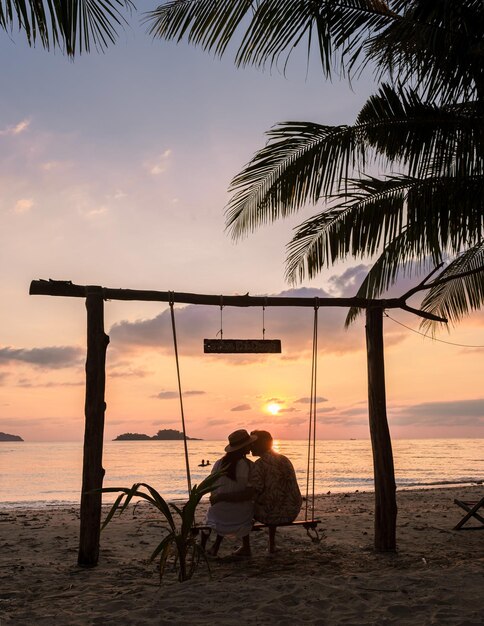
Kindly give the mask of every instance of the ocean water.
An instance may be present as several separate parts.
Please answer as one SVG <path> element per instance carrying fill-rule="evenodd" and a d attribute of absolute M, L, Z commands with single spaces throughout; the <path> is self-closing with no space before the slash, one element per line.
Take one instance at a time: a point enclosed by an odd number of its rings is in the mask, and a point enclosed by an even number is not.
<path fill-rule="evenodd" d="M 82 442 L 77 442 L 0 442 L 0 508 L 31 506 L 45 507 L 79 503 L 82 468 Z M 397 488 L 425 487 L 479 483 L 484 479 L 484 439 L 434 439 L 430 440 L 394 440 L 393 447 Z M 106 471 L 104 487 L 129 487 L 135 482 L 151 483 L 166 499 L 181 500 L 187 495 L 187 485 L 183 441 L 110 441 L 105 443 L 103 465 Z M 335 441 L 319 440 L 316 445 L 315 493 L 367 491 L 373 490 L 373 470 L 370 440 L 344 440 Z M 192 484 L 199 483 L 211 469 L 199 467 L 202 458 L 212 463 L 222 455 L 226 441 L 188 441 Z M 275 448 L 290 458 L 294 465 L 302 493 L 306 491 L 307 441 L 276 441 Z M 115 494 L 104 494 L 104 502 L 114 501 Z"/>

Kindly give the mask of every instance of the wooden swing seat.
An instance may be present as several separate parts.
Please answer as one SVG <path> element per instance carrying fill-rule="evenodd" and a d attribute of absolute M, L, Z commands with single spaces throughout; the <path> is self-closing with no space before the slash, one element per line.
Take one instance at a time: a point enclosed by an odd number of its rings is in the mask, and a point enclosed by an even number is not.
<path fill-rule="evenodd" d="M 252 531 L 256 531 L 261 530 L 265 528 L 275 527 L 275 528 L 279 527 L 300 526 L 304 527 L 306 530 L 311 529 L 316 529 L 321 520 L 316 520 L 299 520 L 291 522 L 275 524 L 269 524 L 257 522 L 252 525 Z"/>
<path fill-rule="evenodd" d="M 302 526 L 306 531 L 311 530 L 317 530 L 318 525 L 322 522 L 318 518 L 317 520 L 313 519 L 311 520 L 298 520 L 291 522 L 276 524 L 268 524 L 259 522 L 255 522 L 252 527 L 251 531 L 259 531 L 265 528 L 290 527 L 295 526 Z M 197 525 L 192 527 L 191 532 L 195 535 L 205 531 L 212 531 L 211 527 L 204 525 Z"/>

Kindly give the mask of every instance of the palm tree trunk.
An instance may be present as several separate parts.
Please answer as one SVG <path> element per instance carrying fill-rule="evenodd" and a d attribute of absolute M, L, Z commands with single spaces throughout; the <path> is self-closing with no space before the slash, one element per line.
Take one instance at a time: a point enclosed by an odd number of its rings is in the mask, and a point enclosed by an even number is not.
<path fill-rule="evenodd" d="M 383 325 L 383 309 L 379 307 L 368 307 L 366 311 L 366 328 L 368 384 L 369 421 L 373 455 L 375 498 L 375 528 L 374 544 L 376 551 L 396 551 L 396 519 L 397 515 L 396 490 L 392 449 L 390 434 L 387 419 L 384 362 Z"/>

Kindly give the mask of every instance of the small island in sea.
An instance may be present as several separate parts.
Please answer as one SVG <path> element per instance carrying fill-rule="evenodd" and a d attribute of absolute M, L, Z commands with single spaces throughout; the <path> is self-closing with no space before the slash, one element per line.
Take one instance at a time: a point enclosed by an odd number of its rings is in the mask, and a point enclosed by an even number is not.
<path fill-rule="evenodd" d="M 125 433 L 117 436 L 113 441 L 127 441 L 150 440 L 183 440 L 183 433 L 177 430 L 173 429 L 164 429 L 158 431 L 156 435 L 152 436 L 151 437 L 145 434 L 135 433 Z M 187 440 L 202 440 L 195 438 L 191 437 L 187 437 Z"/>
<path fill-rule="evenodd" d="M 15 442 L 17 441 L 22 442 L 24 441 L 21 437 L 17 435 L 13 435 L 1 432 L 0 433 L 0 442 Z"/>

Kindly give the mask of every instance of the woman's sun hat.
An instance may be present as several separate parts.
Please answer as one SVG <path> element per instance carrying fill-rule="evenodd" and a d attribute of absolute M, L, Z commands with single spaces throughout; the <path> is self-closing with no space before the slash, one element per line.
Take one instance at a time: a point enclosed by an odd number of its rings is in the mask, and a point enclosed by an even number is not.
<path fill-rule="evenodd" d="M 225 448 L 225 452 L 233 452 L 247 446 L 251 443 L 257 439 L 257 436 L 251 435 L 244 429 L 240 429 L 231 433 L 228 437 L 229 444 Z"/>

